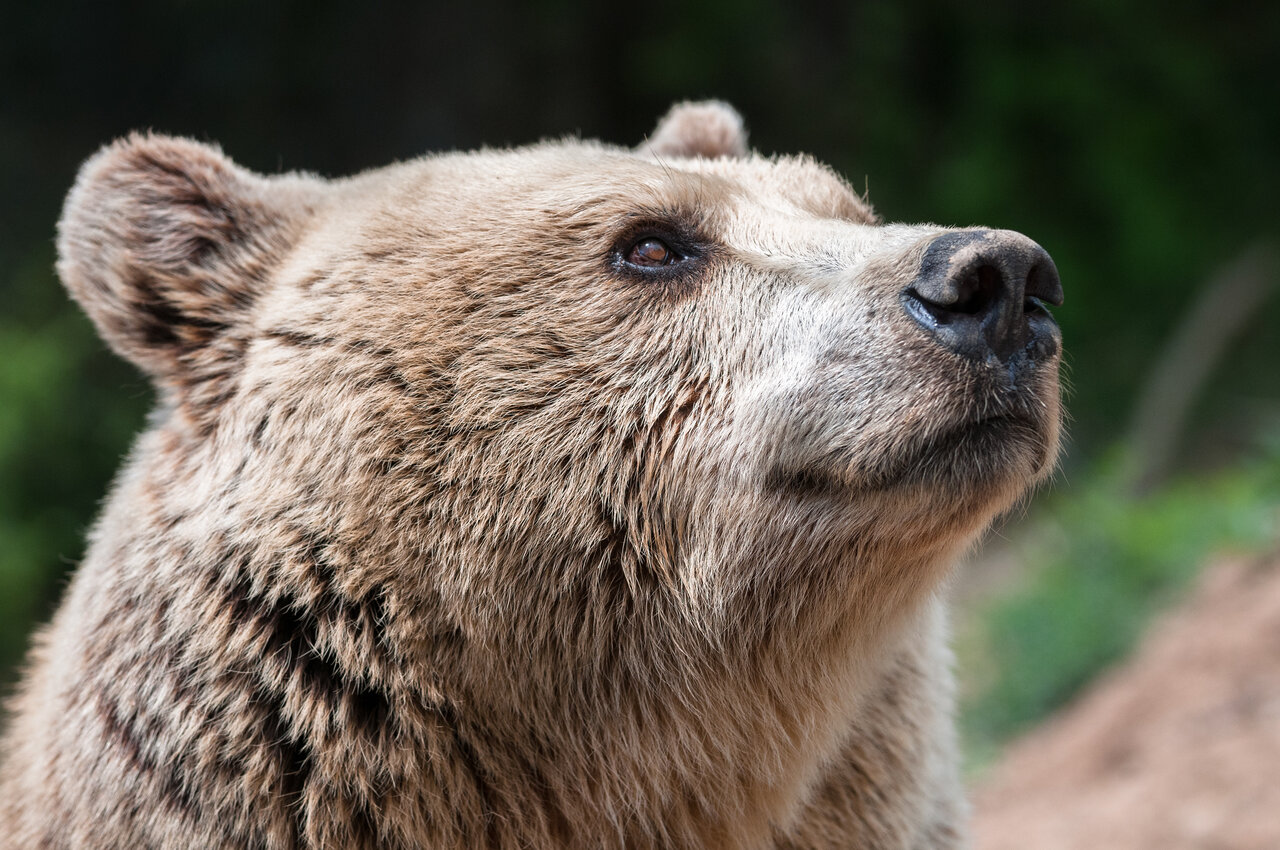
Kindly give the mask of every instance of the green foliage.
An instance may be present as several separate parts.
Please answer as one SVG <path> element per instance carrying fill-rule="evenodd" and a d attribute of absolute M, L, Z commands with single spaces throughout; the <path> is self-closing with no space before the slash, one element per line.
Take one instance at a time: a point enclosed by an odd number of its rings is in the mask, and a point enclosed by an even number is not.
<path fill-rule="evenodd" d="M 1019 532 L 1018 557 L 1030 570 L 1024 581 L 988 604 L 960 645 L 960 661 L 969 690 L 962 702 L 962 726 L 968 750 L 979 763 L 992 754 L 1004 740 L 1040 720 L 1067 701 L 1101 669 L 1125 655 L 1153 615 L 1177 599 L 1208 558 L 1225 549 L 1257 549 L 1280 538 L 1280 439 L 1249 463 L 1213 474 L 1187 477 L 1141 499 L 1127 495 L 1121 483 L 1120 464 L 1112 461 L 1042 505 L 1039 517 Z"/>
<path fill-rule="evenodd" d="M 0 316 L 0 435 L 0 663 L 0 684 L 12 678 L 13 667 L 26 644 L 33 623 L 48 616 L 64 575 L 82 550 L 87 526 L 131 435 L 139 426 L 149 392 L 141 380 L 105 350 L 82 315 L 65 309 L 63 292 L 53 275 L 51 248 L 43 244 L 13 270 L 12 290 L 28 297 L 10 302 L 10 311 Z"/>

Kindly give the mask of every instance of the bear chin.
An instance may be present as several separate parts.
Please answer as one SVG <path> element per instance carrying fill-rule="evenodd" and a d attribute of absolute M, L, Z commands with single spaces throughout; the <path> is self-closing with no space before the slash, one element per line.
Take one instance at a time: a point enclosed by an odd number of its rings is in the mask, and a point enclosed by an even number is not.
<path fill-rule="evenodd" d="M 1013 485 L 1029 486 L 1039 479 L 1051 462 L 1053 441 L 1042 422 L 1015 414 L 1002 414 L 983 418 L 957 426 L 922 440 L 900 455 L 886 459 L 887 467 L 863 485 L 877 489 L 938 485 L 953 493 L 957 485 L 970 492 Z"/>
<path fill-rule="evenodd" d="M 855 499 L 880 493 L 910 492 L 941 502 L 948 500 L 972 506 L 990 501 L 1011 503 L 1050 473 L 1056 461 L 1059 444 L 1059 408 L 1056 381 L 1024 367 L 1017 376 L 973 374 L 970 392 L 940 402 L 936 422 L 926 430 L 897 434 L 890 445 L 878 440 L 871 449 L 853 437 L 823 446 L 815 445 L 779 459 L 764 475 L 767 489 L 796 495 Z"/>
<path fill-rule="evenodd" d="M 962 494 L 969 499 L 982 492 L 1029 488 L 1049 472 L 1056 455 L 1056 440 L 1044 422 L 1020 415 L 1001 414 L 968 422 L 906 442 L 897 453 L 876 458 L 874 462 L 830 455 L 825 461 L 798 467 L 777 467 L 766 475 L 767 488 L 801 495 L 850 498 L 883 491 L 922 490 L 940 498 Z"/>

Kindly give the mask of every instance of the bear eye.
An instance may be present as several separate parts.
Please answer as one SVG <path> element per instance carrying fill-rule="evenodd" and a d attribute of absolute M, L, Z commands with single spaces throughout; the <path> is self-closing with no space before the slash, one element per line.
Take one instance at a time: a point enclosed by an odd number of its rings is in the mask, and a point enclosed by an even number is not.
<path fill-rule="evenodd" d="M 649 237 L 639 241 L 629 249 L 625 256 L 626 263 L 642 267 L 657 267 L 669 265 L 680 260 L 679 256 L 664 242 L 658 238 Z"/>

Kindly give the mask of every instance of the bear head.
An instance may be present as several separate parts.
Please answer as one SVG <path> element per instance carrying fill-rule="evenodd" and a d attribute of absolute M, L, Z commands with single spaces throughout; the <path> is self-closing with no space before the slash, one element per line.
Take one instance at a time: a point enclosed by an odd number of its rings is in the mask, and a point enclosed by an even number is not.
<path fill-rule="evenodd" d="M 751 752 L 773 788 L 812 780 L 856 706 L 865 659 L 937 590 L 950 559 L 1053 467 L 1059 433 L 1058 332 L 1045 307 L 1062 297 L 1053 263 L 1035 243 L 1009 231 L 884 224 L 842 178 L 809 158 L 751 154 L 737 113 L 717 103 L 678 105 L 634 151 L 576 140 L 424 158 L 344 179 L 250 174 L 207 144 L 139 134 L 106 148 L 84 166 L 59 225 L 60 274 L 109 344 L 154 379 L 160 404 L 96 536 L 165 588 L 186 588 L 188 614 L 212 635 L 197 665 L 258 666 L 285 692 L 297 682 L 269 646 L 282 612 L 318 611 L 306 625 L 308 646 L 336 669 L 333 712 L 353 718 L 372 690 L 407 682 L 482 716 L 492 738 L 545 742 L 548 717 L 571 717 L 581 741 L 647 725 L 686 730 L 715 718 L 719 736 L 680 733 L 687 770 L 708 782 L 725 752 Z M 299 737 L 319 696 L 301 685 L 282 705 Z M 783 742 L 758 737 L 759 703 L 782 714 Z M 597 771 L 629 794 L 622 767 Z"/>

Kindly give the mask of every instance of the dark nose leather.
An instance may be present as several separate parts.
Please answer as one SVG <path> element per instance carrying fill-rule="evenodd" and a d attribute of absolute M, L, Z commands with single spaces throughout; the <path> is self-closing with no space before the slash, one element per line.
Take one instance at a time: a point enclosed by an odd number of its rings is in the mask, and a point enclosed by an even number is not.
<path fill-rule="evenodd" d="M 918 277 L 902 292 L 901 299 L 907 314 L 931 333 L 942 346 L 968 359 L 1008 361 L 1022 352 L 1033 359 L 1046 359 L 1059 351 L 1059 332 L 1045 305 L 1060 305 L 1064 296 L 1056 266 L 1043 247 L 1014 231 L 985 229 L 951 232 L 935 238 L 925 250 Z"/>

